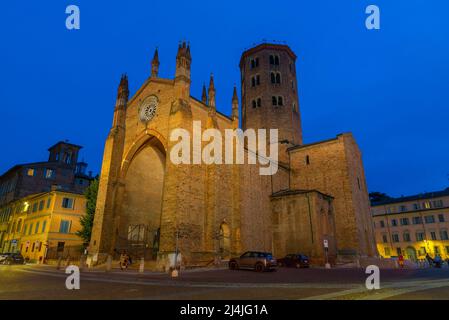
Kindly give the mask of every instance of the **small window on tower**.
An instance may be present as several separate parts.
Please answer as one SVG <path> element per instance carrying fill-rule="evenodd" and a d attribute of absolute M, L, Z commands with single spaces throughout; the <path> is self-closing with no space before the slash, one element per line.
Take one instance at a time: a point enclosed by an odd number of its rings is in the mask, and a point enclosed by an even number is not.
<path fill-rule="evenodd" d="M 279 106 L 283 106 L 283 99 L 280 95 L 278 98 L 278 104 Z"/>
<path fill-rule="evenodd" d="M 255 67 L 258 67 L 259 65 L 259 58 L 256 58 L 255 61 Z"/>
<path fill-rule="evenodd" d="M 261 98 L 258 98 L 257 101 L 257 107 L 261 107 Z"/>
<path fill-rule="evenodd" d="M 277 73 L 276 76 L 276 83 L 279 84 L 281 83 L 281 77 L 280 73 Z"/>
<path fill-rule="evenodd" d="M 256 81 L 255 77 L 252 77 L 251 80 L 251 86 L 254 87 L 255 87 L 256 83 Z"/>
<path fill-rule="evenodd" d="M 271 54 L 269 58 L 270 64 L 270 65 L 274 65 L 275 61 L 273 54 L 272 56 Z"/>
<path fill-rule="evenodd" d="M 256 85 L 260 85 L 260 75 L 257 75 L 256 78 Z"/>
<path fill-rule="evenodd" d="M 257 104 L 256 106 L 256 102 L 254 99 L 252 102 L 252 107 L 255 108 L 256 108 Z"/>
<path fill-rule="evenodd" d="M 310 159 L 309 155 L 306 155 L 306 165 L 310 165 Z"/>
<path fill-rule="evenodd" d="M 273 96 L 272 99 L 272 104 L 273 106 L 277 106 L 277 97 Z"/>
<path fill-rule="evenodd" d="M 280 63 L 279 56 L 275 56 L 274 59 L 274 63 L 275 65 L 279 65 Z"/>
<path fill-rule="evenodd" d="M 255 60 L 252 59 L 250 62 L 250 68 L 253 69 L 255 68 Z"/>
<path fill-rule="evenodd" d="M 276 83 L 276 77 L 274 72 L 271 72 L 271 83 L 274 84 Z"/>

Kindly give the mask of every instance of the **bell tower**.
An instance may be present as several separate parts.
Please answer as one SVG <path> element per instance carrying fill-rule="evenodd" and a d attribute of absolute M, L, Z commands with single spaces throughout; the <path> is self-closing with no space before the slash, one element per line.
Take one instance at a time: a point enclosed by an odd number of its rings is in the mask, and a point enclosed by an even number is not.
<path fill-rule="evenodd" d="M 240 60 L 242 108 L 242 126 L 244 130 L 249 128 L 256 129 L 278 129 L 278 133 L 280 145 L 280 151 L 279 155 L 281 160 L 287 161 L 286 148 L 302 144 L 302 134 L 297 87 L 296 66 L 295 68 L 296 56 L 292 50 L 286 45 L 264 43 L 245 51 L 242 55 Z"/>

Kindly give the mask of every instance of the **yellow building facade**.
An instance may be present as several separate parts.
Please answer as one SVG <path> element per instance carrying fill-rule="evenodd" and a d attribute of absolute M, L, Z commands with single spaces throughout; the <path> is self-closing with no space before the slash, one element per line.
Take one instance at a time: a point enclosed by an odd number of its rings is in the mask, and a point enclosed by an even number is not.
<path fill-rule="evenodd" d="M 394 257 L 401 254 L 407 259 L 414 261 L 425 259 L 427 253 L 434 259 L 437 254 L 444 259 L 449 259 L 449 188 L 442 191 L 386 200 L 380 203 L 374 204 L 371 207 L 374 222 L 376 241 L 379 254 L 386 258 Z"/>
<path fill-rule="evenodd" d="M 37 194 L 26 197 L 12 203 L 0 213 L 0 230 L 2 230 L 0 249 L 2 253 L 11 252 L 20 252 L 26 260 L 33 262 L 42 262 L 46 259 L 54 259 L 60 256 L 76 255 L 82 251 L 83 240 L 75 233 L 81 229 L 80 218 L 86 214 L 86 200 L 83 194 L 60 191 L 55 190 L 50 192 Z"/>

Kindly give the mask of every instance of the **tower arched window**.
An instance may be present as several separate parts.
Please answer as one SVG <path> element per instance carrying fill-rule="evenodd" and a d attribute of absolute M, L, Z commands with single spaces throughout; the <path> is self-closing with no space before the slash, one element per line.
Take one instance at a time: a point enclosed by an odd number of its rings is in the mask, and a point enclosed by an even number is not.
<path fill-rule="evenodd" d="M 256 83 L 256 81 L 255 77 L 252 77 L 251 80 L 251 86 L 254 87 L 255 87 Z"/>
<path fill-rule="evenodd" d="M 281 83 L 281 77 L 280 73 L 277 73 L 276 76 L 276 83 L 279 84 Z"/>
<path fill-rule="evenodd" d="M 278 101 L 276 96 L 272 96 L 272 104 L 273 106 L 277 106 Z"/>
<path fill-rule="evenodd" d="M 275 59 L 273 55 L 270 55 L 269 57 L 270 65 L 274 65 L 275 63 Z"/>
<path fill-rule="evenodd" d="M 256 75 L 256 85 L 260 85 L 260 75 Z"/>
<path fill-rule="evenodd" d="M 258 107 L 257 106 L 256 100 L 252 100 L 252 107 L 254 108 Z"/>
<path fill-rule="evenodd" d="M 278 96 L 278 101 L 277 102 L 278 106 L 283 106 L 283 97 L 282 96 Z"/>
<path fill-rule="evenodd" d="M 258 98 L 257 101 L 257 107 L 261 107 L 261 98 Z"/>
<path fill-rule="evenodd" d="M 274 84 L 276 83 L 276 76 L 274 72 L 271 72 L 271 83 Z"/>
<path fill-rule="evenodd" d="M 280 63 L 279 55 L 278 57 L 277 54 L 274 58 L 274 65 L 279 65 Z"/>

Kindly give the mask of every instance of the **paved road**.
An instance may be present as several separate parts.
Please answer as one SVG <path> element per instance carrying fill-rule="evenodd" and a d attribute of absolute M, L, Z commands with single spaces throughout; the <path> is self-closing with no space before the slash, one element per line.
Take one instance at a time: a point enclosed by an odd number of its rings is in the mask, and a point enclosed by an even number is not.
<path fill-rule="evenodd" d="M 172 300 L 221 299 L 227 300 L 256 299 L 374 299 L 449 299 L 449 269 L 387 270 L 381 270 L 381 290 L 368 291 L 365 286 L 366 276 L 364 270 L 356 269 L 280 269 L 276 272 L 257 273 L 250 271 L 208 270 L 184 271 L 178 279 L 172 279 L 166 274 L 150 273 L 140 274 L 133 271 L 119 272 L 89 271 L 81 273 L 81 290 L 66 290 L 65 283 L 67 276 L 63 270 L 58 271 L 53 267 L 27 265 L 23 266 L 0 266 L 0 299 L 157 299 Z"/>

